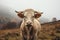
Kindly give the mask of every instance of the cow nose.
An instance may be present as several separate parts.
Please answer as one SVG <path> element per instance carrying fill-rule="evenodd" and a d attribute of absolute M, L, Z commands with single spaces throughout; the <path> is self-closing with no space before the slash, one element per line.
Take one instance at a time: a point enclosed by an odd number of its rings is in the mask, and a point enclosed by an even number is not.
<path fill-rule="evenodd" d="M 29 25 L 32 23 L 30 22 L 26 23 Z"/>

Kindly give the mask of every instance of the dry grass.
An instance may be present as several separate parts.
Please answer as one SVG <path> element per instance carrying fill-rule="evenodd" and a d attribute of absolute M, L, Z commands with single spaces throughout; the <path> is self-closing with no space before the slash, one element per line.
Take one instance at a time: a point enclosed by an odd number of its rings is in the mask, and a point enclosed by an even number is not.
<path fill-rule="evenodd" d="M 0 40 L 20 40 L 19 29 L 12 29 L 10 30 L 0 30 Z M 45 32 L 40 32 L 39 37 L 38 35 L 38 40 L 52 40 L 56 38 L 56 35 L 60 37 L 60 34 L 54 33 L 57 34 L 53 36 L 47 33 L 48 32 L 43 33 Z"/>
<path fill-rule="evenodd" d="M 58 32 L 57 34 L 56 30 L 57 31 L 55 27 L 53 25 L 51 26 L 48 25 L 48 26 L 43 25 L 42 28 L 42 29 L 39 34 L 38 37 L 38 39 L 36 40 L 60 40 L 60 33 Z M 15 29 L 10 29 L 4 30 L 0 30 L 0 40 L 20 40 L 20 34 L 19 36 L 20 31 L 19 33 L 19 28 Z M 60 26 L 59 25 L 59 27 L 60 27 Z"/>

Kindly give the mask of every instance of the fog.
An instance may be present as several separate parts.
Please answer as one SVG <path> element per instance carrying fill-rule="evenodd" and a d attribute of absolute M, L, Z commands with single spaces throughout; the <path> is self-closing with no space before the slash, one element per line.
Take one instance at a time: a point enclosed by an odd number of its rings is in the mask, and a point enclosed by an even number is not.
<path fill-rule="evenodd" d="M 41 18 L 45 18 L 51 20 L 52 20 L 53 17 L 56 17 L 59 21 L 60 19 L 60 0 L 0 0 L 0 5 L 2 5 L 10 8 L 14 10 L 13 11 L 14 13 L 16 9 L 18 11 L 23 10 L 31 8 L 34 9 L 38 11 L 42 11 L 43 12 L 43 16 L 42 14 Z M 14 15 L 13 13 L 12 15 Z"/>

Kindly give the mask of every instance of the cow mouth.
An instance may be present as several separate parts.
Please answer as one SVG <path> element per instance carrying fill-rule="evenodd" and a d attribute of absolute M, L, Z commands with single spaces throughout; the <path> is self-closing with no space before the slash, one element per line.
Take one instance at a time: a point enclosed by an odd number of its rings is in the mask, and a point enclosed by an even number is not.
<path fill-rule="evenodd" d="M 25 26 L 31 27 L 33 25 L 29 24 Z"/>
<path fill-rule="evenodd" d="M 29 25 L 26 25 L 29 30 L 32 26 L 31 24 L 27 24 Z"/>

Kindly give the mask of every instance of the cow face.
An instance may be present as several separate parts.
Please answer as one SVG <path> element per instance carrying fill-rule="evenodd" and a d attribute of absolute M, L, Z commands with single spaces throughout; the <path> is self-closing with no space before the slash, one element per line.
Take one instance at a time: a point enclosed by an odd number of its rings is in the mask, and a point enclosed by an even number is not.
<path fill-rule="evenodd" d="M 25 23 L 25 25 L 29 26 L 33 25 L 33 20 L 40 17 L 42 13 L 43 12 L 38 13 L 40 12 L 35 11 L 32 9 L 27 9 L 27 10 L 19 12 L 15 11 L 16 12 L 16 14 L 17 12 L 19 17 L 24 19 Z"/>

